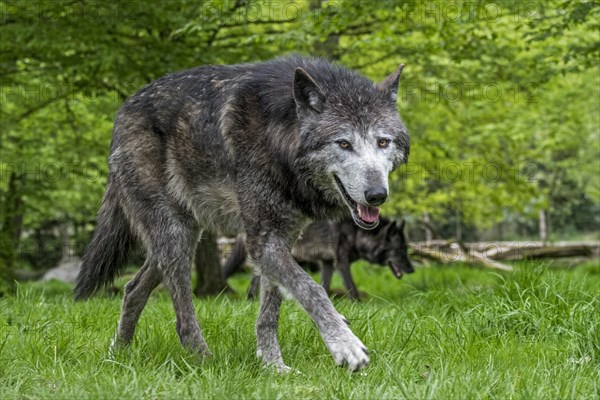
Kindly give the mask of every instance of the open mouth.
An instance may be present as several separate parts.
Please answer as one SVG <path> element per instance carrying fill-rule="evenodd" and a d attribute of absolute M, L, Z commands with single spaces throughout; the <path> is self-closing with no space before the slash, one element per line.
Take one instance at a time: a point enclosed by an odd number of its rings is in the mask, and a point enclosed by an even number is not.
<path fill-rule="evenodd" d="M 334 178 L 346 203 L 349 207 L 354 221 L 357 225 L 363 229 L 368 230 L 376 228 L 379 223 L 379 208 L 377 207 L 367 206 L 360 204 L 353 200 L 351 196 L 347 192 L 338 177 L 334 175 Z"/>

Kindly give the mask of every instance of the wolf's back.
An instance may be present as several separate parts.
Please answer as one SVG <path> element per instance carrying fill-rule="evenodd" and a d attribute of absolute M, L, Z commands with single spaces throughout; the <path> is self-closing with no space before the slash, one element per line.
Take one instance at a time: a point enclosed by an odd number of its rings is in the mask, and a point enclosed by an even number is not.
<path fill-rule="evenodd" d="M 112 282 L 114 278 L 125 264 L 134 239 L 127 219 L 117 199 L 116 188 L 109 175 L 107 187 L 97 219 L 97 225 L 90 243 L 85 252 L 74 292 L 77 300 L 86 299 L 96 291 Z"/>

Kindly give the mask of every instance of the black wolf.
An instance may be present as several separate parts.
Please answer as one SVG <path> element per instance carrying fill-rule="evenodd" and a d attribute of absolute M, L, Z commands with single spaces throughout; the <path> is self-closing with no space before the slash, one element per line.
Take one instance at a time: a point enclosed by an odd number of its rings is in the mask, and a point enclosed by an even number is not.
<path fill-rule="evenodd" d="M 407 254 L 407 246 L 404 234 L 404 220 L 400 223 L 381 217 L 379 226 L 371 230 L 364 230 L 357 227 L 352 220 L 348 219 L 340 222 L 315 222 L 308 226 L 293 246 L 292 253 L 296 261 L 301 265 L 307 264 L 312 265 L 317 264 L 321 269 L 321 282 L 326 291 L 330 292 L 331 280 L 335 266 L 342 276 L 348 297 L 355 300 L 359 300 L 359 293 L 351 274 L 350 267 L 353 262 L 362 259 L 374 264 L 385 265 L 389 266 L 394 276 L 399 279 L 406 273 L 412 273 L 414 270 Z M 229 277 L 241 267 L 246 257 L 243 235 L 239 235 L 234 248 L 223 269 L 225 277 Z M 255 275 L 248 291 L 248 298 L 254 298 L 259 285 L 260 277 Z"/>
<path fill-rule="evenodd" d="M 369 363 L 367 349 L 348 327 L 346 319 L 335 310 L 324 289 L 299 267 L 291 255 L 290 246 L 310 220 L 338 219 L 351 214 L 357 226 L 368 229 L 378 226 L 379 206 L 388 198 L 388 174 L 408 159 L 409 137 L 397 114 L 396 99 L 401 66 L 381 83 L 375 84 L 356 73 L 321 59 L 291 56 L 262 63 L 222 66 L 206 66 L 165 76 L 143 88 L 126 101 L 116 117 L 109 159 L 109 176 L 94 235 L 86 251 L 75 291 L 76 298 L 83 299 L 111 281 L 121 268 L 135 239 L 140 240 L 146 251 L 147 259 L 135 278 L 127 284 L 115 343 L 127 344 L 131 341 L 136 324 L 152 290 L 162 281 L 171 294 L 176 316 L 176 328 L 182 345 L 204 355 L 210 354 L 193 309 L 190 269 L 195 246 L 202 230 L 233 234 L 243 231 L 247 234 L 246 248 L 254 263 L 260 266 L 261 284 L 261 307 L 256 325 L 257 353 L 264 363 L 283 371 L 288 369 L 283 362 L 277 337 L 282 287 L 292 294 L 313 319 L 335 362 L 355 371 Z"/>

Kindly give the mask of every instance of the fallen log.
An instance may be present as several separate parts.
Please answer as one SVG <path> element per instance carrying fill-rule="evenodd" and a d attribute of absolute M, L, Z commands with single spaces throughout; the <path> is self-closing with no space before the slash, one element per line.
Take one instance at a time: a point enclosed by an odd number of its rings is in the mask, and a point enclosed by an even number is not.
<path fill-rule="evenodd" d="M 476 258 L 480 256 L 487 260 L 493 261 L 552 258 L 577 257 L 600 257 L 600 242 L 588 241 L 590 242 L 557 242 L 550 245 L 545 245 L 541 242 L 532 241 L 514 242 L 499 242 L 480 242 L 461 244 L 460 246 L 466 254 L 473 254 Z M 448 252 L 456 252 L 456 249 L 451 249 L 452 244 L 457 242 L 452 240 L 448 241 L 437 240 L 429 242 L 415 242 L 413 247 L 435 251 Z"/>
<path fill-rule="evenodd" d="M 491 254 L 486 253 L 486 256 L 490 257 L 496 260 L 510 260 L 533 259 L 549 258 L 572 257 L 591 257 L 593 254 L 593 249 L 589 246 L 574 245 L 576 246 L 551 246 L 536 248 L 519 247 L 504 249 Z"/>
<path fill-rule="evenodd" d="M 479 252 L 472 250 L 465 251 L 465 247 L 456 242 L 450 243 L 451 252 L 431 249 L 411 242 L 409 245 L 413 253 L 421 257 L 433 260 L 443 264 L 449 264 L 457 262 L 467 263 L 466 264 L 482 266 L 487 268 L 506 271 L 511 271 L 514 269 L 510 266 L 487 258 Z"/>

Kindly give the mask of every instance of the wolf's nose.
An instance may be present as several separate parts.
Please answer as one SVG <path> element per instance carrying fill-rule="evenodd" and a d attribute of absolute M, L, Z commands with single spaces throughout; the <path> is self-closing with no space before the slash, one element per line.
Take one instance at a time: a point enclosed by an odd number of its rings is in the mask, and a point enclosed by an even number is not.
<path fill-rule="evenodd" d="M 365 198 L 368 203 L 373 206 L 378 206 L 384 203 L 388 196 L 387 190 L 383 187 L 376 187 L 365 191 Z"/>

